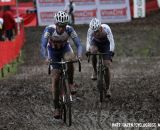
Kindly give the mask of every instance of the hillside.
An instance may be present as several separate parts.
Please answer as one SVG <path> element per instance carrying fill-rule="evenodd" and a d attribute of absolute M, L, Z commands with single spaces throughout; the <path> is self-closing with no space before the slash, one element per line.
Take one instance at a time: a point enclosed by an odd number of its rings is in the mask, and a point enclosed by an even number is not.
<path fill-rule="evenodd" d="M 111 89 L 113 96 L 110 101 L 108 100 L 101 104 L 99 103 L 97 90 L 96 86 L 96 82 L 91 81 L 90 77 L 92 69 L 90 64 L 86 60 L 85 55 L 82 64 L 82 73 L 77 72 L 77 66 L 75 66 L 76 70 L 75 75 L 75 81 L 79 84 L 78 93 L 74 98 L 77 99 L 73 103 L 73 124 L 69 129 L 65 124 L 60 121 L 54 120 L 53 115 L 53 109 L 52 98 L 50 90 L 51 82 L 50 78 L 47 73 L 47 65 L 45 65 L 40 57 L 39 51 L 40 47 L 40 38 L 44 27 L 25 28 L 26 36 L 26 42 L 24 48 L 23 47 L 25 56 L 24 62 L 18 70 L 17 74 L 7 77 L 0 81 L 0 105 L 1 103 L 0 112 L 0 129 L 5 130 L 55 130 L 59 129 L 64 130 L 114 130 L 118 128 L 112 127 L 112 123 L 124 123 L 128 122 L 133 123 L 156 123 L 160 122 L 160 92 L 159 88 L 160 84 L 160 46 L 159 42 L 160 34 L 160 10 L 148 16 L 144 19 L 138 19 L 128 23 L 120 23 L 110 24 L 115 40 L 116 45 L 115 56 L 113 60 L 112 73 Z M 86 36 L 88 25 L 80 25 L 75 27 L 84 46 L 85 46 Z M 153 128 L 148 128 L 146 129 L 150 130 Z"/>

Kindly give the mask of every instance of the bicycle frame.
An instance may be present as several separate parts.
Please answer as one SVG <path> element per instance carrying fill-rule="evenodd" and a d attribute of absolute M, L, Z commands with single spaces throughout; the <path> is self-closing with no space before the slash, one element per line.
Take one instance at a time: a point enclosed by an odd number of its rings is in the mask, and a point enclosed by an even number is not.
<path fill-rule="evenodd" d="M 106 88 L 104 86 L 104 77 L 106 73 L 106 68 L 103 62 L 103 55 L 107 55 L 109 53 L 91 53 L 88 55 L 98 56 L 97 72 L 98 76 L 97 83 L 97 87 L 99 91 L 100 95 L 100 102 L 102 102 L 104 98 L 106 92 Z M 90 56 L 88 59 L 88 63 L 89 61 Z"/>
<path fill-rule="evenodd" d="M 57 64 L 58 64 L 62 65 L 61 69 L 61 73 L 59 87 L 59 97 L 60 109 L 61 115 L 62 113 L 61 120 L 62 118 L 64 122 L 69 126 L 71 126 L 72 121 L 71 108 L 72 97 L 70 90 L 69 85 L 67 81 L 68 77 L 67 68 L 68 70 L 67 65 L 69 63 L 74 63 L 78 62 L 79 64 L 79 73 L 81 70 L 81 64 L 79 58 L 78 60 L 66 61 L 65 62 L 62 58 L 61 62 L 55 62 L 51 61 L 49 64 L 48 72 L 50 75 L 50 65 Z"/>

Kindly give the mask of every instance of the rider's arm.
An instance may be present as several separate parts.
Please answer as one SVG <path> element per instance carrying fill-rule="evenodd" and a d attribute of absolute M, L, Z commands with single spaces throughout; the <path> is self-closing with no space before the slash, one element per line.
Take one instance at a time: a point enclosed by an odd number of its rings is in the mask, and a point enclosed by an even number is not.
<path fill-rule="evenodd" d="M 41 51 L 42 57 L 46 59 L 48 57 L 47 48 L 48 40 L 50 36 L 50 31 L 49 27 L 46 27 L 42 35 L 41 40 Z"/>
<path fill-rule="evenodd" d="M 87 36 L 86 49 L 87 53 L 88 52 L 91 45 L 92 33 L 93 32 L 89 29 L 88 28 Z"/>
<path fill-rule="evenodd" d="M 82 45 L 80 41 L 79 37 L 74 37 L 76 38 L 73 38 L 74 43 L 76 46 L 78 50 L 78 57 L 81 57 L 82 56 L 82 52 L 83 50 Z"/>
<path fill-rule="evenodd" d="M 113 35 L 111 29 L 108 25 L 103 25 L 106 27 L 104 28 L 107 34 L 108 39 L 110 43 L 110 51 L 114 52 L 115 46 Z"/>
<path fill-rule="evenodd" d="M 73 28 L 71 26 L 69 29 L 70 35 L 72 39 L 78 50 L 78 57 L 81 57 L 82 56 L 82 52 L 83 50 L 81 42 L 77 34 Z"/>

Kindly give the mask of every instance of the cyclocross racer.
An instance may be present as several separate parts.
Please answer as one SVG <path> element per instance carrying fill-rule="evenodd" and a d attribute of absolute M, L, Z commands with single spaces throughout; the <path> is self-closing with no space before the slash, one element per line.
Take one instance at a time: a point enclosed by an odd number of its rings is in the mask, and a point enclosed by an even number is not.
<path fill-rule="evenodd" d="M 78 58 L 80 58 L 81 60 L 82 54 L 82 46 L 80 40 L 72 26 L 67 25 L 69 21 L 69 17 L 68 14 L 62 11 L 58 11 L 55 15 L 54 17 L 55 21 L 55 24 L 47 26 L 44 31 L 41 40 L 41 51 L 43 56 L 46 60 L 47 64 L 51 58 L 54 62 L 58 62 L 62 60 L 60 59 L 63 58 L 68 61 L 74 59 L 75 57 L 74 53 L 68 41 L 70 37 L 72 39 L 78 50 Z M 52 70 L 51 74 L 52 78 L 52 92 L 54 100 L 54 105 L 55 109 L 54 116 L 56 118 L 60 118 L 58 92 L 58 84 L 60 75 L 60 71 L 59 69 L 61 66 L 57 64 L 58 65 L 54 64 L 56 65 L 52 65 Z M 69 64 L 68 67 L 69 75 L 68 79 L 69 85 L 71 89 L 71 93 L 75 93 L 75 89 L 73 81 L 74 69 L 73 64 Z"/>
<path fill-rule="evenodd" d="M 111 29 L 110 28 L 107 24 L 101 24 L 100 20 L 96 18 L 93 18 L 90 23 L 89 28 L 87 33 L 87 37 L 86 50 L 87 52 L 96 53 L 98 51 L 102 53 L 108 53 L 108 55 L 103 56 L 104 63 L 106 67 L 108 67 L 109 72 L 108 75 L 109 77 L 105 77 L 107 92 L 107 96 L 111 97 L 110 87 L 110 68 L 112 60 L 112 58 L 114 54 L 115 45 Z M 92 80 L 96 80 L 97 78 L 97 60 L 96 56 L 93 56 L 92 58 L 93 72 L 91 78 Z M 109 78 L 109 82 L 107 79 Z M 108 81 L 108 86 L 107 84 Z"/>

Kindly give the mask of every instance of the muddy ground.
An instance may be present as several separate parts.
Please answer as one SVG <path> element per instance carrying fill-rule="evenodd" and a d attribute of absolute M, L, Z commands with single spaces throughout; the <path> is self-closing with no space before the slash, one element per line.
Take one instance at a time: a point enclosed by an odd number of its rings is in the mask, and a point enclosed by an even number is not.
<path fill-rule="evenodd" d="M 160 73 L 160 41 L 159 43 L 160 35 L 160 11 L 151 14 L 144 19 L 133 20 L 131 23 L 108 24 L 110 25 L 114 35 L 116 45 L 115 56 L 113 60 L 112 73 L 111 90 L 113 95 L 111 101 L 107 100 L 101 104 L 99 103 L 97 90 L 96 86 L 96 82 L 91 81 L 90 77 L 92 69 L 90 64 L 87 61 L 85 55 L 82 64 L 82 71 L 80 74 L 75 64 L 75 80 L 79 85 L 78 90 L 78 94 L 74 97 L 75 101 L 73 103 L 73 123 L 71 127 L 67 127 L 62 121 L 58 121 L 53 118 L 53 104 L 50 90 L 51 82 L 50 78 L 47 73 L 47 65 L 43 64 L 43 60 L 41 59 L 39 51 L 40 43 L 40 37 L 44 28 L 42 27 L 26 28 L 26 41 L 23 49 L 25 54 L 24 63 L 20 65 L 16 74 L 0 80 L 0 130 L 59 130 L 57 129 L 66 130 L 117 130 L 117 127 L 112 127 L 113 123 L 160 123 L 160 79 L 159 81 Z M 85 44 L 86 36 L 88 25 L 75 26 L 75 28 L 81 39 L 83 44 Z M 129 130 L 140 129 L 140 128 L 127 128 Z M 142 128 L 143 129 L 151 130 L 153 128 Z M 122 127 L 118 129 L 125 130 L 126 129 Z"/>

